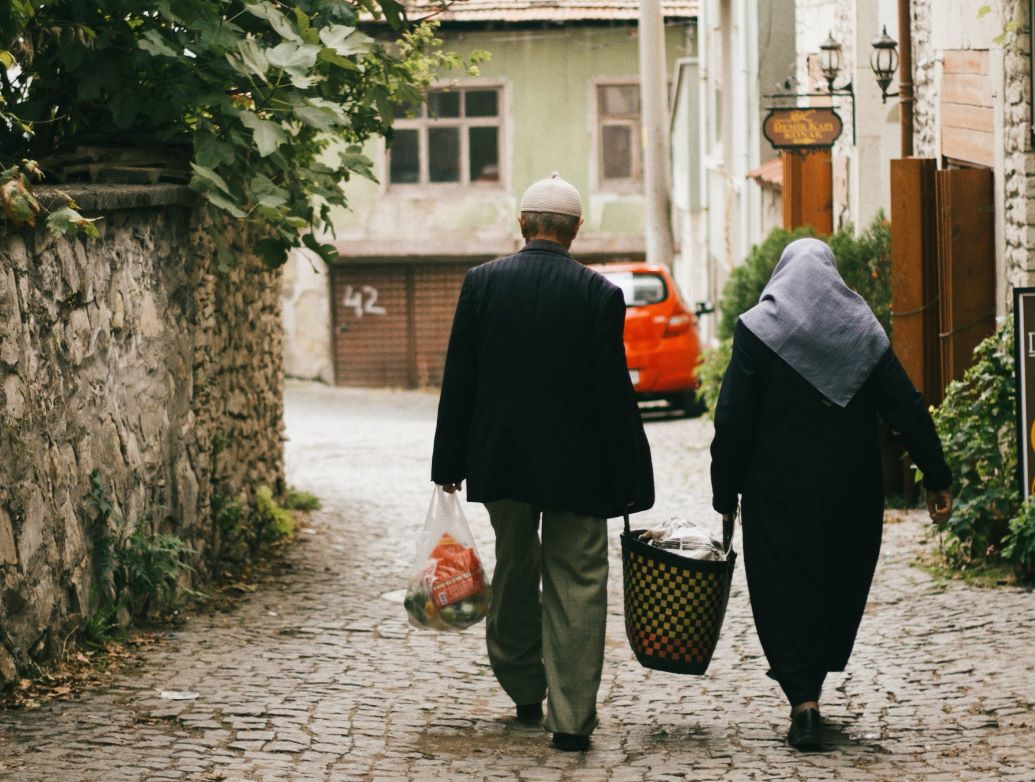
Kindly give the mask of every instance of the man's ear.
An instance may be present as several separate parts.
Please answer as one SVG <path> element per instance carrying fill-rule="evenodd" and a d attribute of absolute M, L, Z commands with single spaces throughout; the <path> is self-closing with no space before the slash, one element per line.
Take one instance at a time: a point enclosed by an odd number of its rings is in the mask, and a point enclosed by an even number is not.
<path fill-rule="evenodd" d="M 526 235 L 525 223 L 525 219 L 523 215 L 524 214 L 520 214 L 517 219 L 521 233 L 523 237 Z"/>
<path fill-rule="evenodd" d="M 578 233 L 584 222 L 583 218 L 580 217 L 572 233 L 571 238 L 573 240 L 575 239 Z"/>

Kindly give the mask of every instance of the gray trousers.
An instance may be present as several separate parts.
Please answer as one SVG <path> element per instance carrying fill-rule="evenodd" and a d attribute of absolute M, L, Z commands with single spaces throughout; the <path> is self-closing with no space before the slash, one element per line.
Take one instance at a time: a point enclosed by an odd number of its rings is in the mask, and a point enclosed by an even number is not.
<path fill-rule="evenodd" d="M 530 503 L 502 500 L 486 504 L 496 536 L 496 565 L 492 581 L 492 597 L 486 628 L 489 659 L 496 678 L 513 701 L 520 705 L 539 703 L 548 694 L 546 730 L 588 736 L 597 725 L 596 700 L 602 673 L 606 616 L 608 561 L 605 519 L 564 512 L 542 511 L 542 540 L 539 535 L 540 514 Z"/>

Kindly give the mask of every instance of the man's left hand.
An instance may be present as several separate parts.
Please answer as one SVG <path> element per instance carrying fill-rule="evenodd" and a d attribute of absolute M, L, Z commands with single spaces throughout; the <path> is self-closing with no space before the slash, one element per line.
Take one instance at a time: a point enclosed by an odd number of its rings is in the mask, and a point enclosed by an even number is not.
<path fill-rule="evenodd" d="M 451 494 L 458 491 L 462 490 L 462 481 L 457 483 L 447 484 L 440 484 L 439 487 L 444 491 Z"/>

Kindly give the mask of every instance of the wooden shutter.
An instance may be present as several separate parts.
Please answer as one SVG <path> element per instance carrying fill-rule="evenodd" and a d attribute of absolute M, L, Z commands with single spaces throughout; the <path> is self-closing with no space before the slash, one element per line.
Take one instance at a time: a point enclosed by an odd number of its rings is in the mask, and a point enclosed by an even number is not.
<path fill-rule="evenodd" d="M 930 405 L 941 402 L 941 384 L 939 332 L 937 222 L 935 187 L 936 161 L 932 159 L 909 158 L 891 161 L 892 335 L 894 349 L 909 377 Z"/>
<path fill-rule="evenodd" d="M 987 50 L 951 50 L 944 52 L 940 96 L 941 154 L 951 160 L 992 168 L 995 164 L 994 100 L 994 87 L 989 68 L 989 54 Z"/>
<path fill-rule="evenodd" d="M 995 241 L 993 173 L 986 169 L 954 169 L 936 172 L 937 189 L 941 363 L 941 378 L 943 386 L 961 377 L 972 362 L 972 353 L 977 344 L 994 331 L 995 313 Z"/>

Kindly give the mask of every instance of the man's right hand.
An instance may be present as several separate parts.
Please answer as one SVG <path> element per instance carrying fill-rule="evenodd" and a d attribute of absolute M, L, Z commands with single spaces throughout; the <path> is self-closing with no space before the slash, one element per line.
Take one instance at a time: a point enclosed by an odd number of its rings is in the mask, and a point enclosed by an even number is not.
<path fill-rule="evenodd" d="M 457 491 L 462 490 L 462 481 L 455 483 L 449 484 L 439 485 L 440 488 L 447 493 L 451 494 Z"/>
<path fill-rule="evenodd" d="M 948 519 L 952 509 L 952 494 L 950 489 L 943 489 L 934 491 L 928 490 L 926 493 L 926 499 L 930 517 L 932 522 L 939 523 Z"/>

